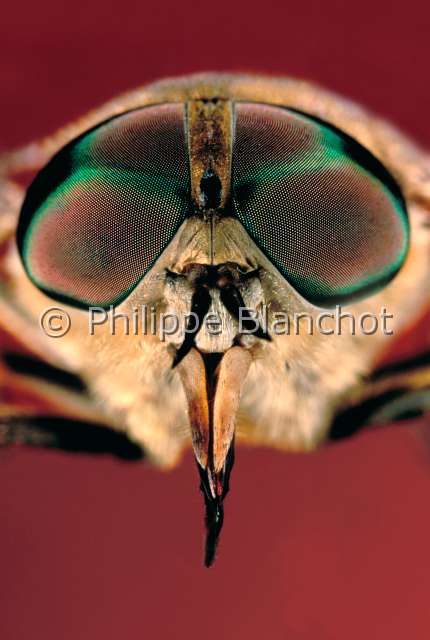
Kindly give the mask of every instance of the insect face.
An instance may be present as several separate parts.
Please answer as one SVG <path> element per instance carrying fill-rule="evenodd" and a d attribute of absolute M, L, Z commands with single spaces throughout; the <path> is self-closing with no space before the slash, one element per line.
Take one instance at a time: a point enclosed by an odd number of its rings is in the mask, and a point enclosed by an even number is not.
<path fill-rule="evenodd" d="M 354 313 L 375 312 L 384 304 L 390 306 L 399 328 L 411 320 L 429 287 L 428 232 L 424 232 L 422 205 L 425 188 L 417 178 L 422 161 L 419 153 L 408 148 L 409 165 L 397 156 L 406 143 L 383 125 L 339 99 L 301 82 L 210 74 L 157 84 L 114 102 L 44 146 L 54 154 L 39 171 L 26 194 L 17 226 L 17 246 L 24 270 L 15 265 L 13 296 L 15 306 L 32 304 L 34 320 L 51 299 L 65 306 L 72 318 L 72 330 L 54 349 L 69 357 L 115 429 L 126 432 L 160 467 L 172 464 L 191 437 L 205 500 L 208 531 L 206 563 L 211 564 L 223 518 L 223 501 L 228 490 L 236 439 L 294 450 L 309 450 L 325 439 L 338 406 L 372 368 L 384 347 L 385 337 L 346 335 L 275 335 L 270 326 L 276 312 L 306 312 L 313 318 L 341 303 Z M 164 313 L 178 319 L 178 326 L 167 335 L 116 335 L 107 321 L 89 336 L 86 309 L 96 306 L 110 318 L 116 313 L 130 316 L 138 305 L 153 309 L 158 330 Z M 208 316 L 218 317 L 219 331 L 209 331 Z"/>

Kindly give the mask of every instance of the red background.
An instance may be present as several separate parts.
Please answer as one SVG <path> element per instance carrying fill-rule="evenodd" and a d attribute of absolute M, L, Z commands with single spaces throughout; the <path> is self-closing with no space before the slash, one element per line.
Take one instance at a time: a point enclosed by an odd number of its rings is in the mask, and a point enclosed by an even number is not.
<path fill-rule="evenodd" d="M 423 420 L 419 428 L 406 424 L 366 433 L 308 456 L 288 456 L 265 450 L 239 449 L 219 558 L 213 570 L 202 569 L 202 502 L 191 456 L 175 471 L 167 474 L 106 458 L 17 449 L 0 452 L 0 626 L 2 640 L 88 640 L 143 637 L 155 640 L 170 638 L 319 640 L 377 638 L 425 640 L 429 637 L 430 457 L 420 435 L 426 426 Z M 428 3 L 366 0 L 352 5 L 346 2 L 176 2 L 67 2 L 55 0 L 39 3 L 7 2 L 0 19 L 1 145 L 16 145 L 45 134 L 119 92 L 161 76 L 206 69 L 258 70 L 309 77 L 381 112 L 430 147 L 428 71 L 430 25 Z"/>

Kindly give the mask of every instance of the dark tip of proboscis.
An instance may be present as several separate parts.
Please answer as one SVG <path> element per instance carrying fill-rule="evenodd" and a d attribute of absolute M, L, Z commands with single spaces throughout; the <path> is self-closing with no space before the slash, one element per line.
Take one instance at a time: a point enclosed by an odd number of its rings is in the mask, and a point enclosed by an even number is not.
<path fill-rule="evenodd" d="M 224 496 L 220 495 L 213 496 L 212 491 L 210 477 L 211 473 L 208 469 L 204 469 L 198 464 L 201 481 L 200 488 L 204 496 L 205 510 L 205 523 L 206 529 L 205 552 L 204 565 L 209 568 L 214 563 L 220 535 L 223 524 L 224 514 L 222 502 Z"/>
<path fill-rule="evenodd" d="M 213 500 L 211 504 L 206 501 L 206 530 L 207 528 L 205 547 L 205 556 L 204 563 L 207 568 L 211 567 L 215 560 L 219 539 L 223 524 L 224 516 L 223 504 L 218 500 Z"/>
<path fill-rule="evenodd" d="M 229 490 L 229 481 L 231 472 L 234 462 L 234 441 L 232 441 L 230 448 L 226 457 L 224 468 L 220 473 L 215 474 L 208 468 L 204 468 L 197 462 L 201 482 L 200 487 L 204 497 L 206 534 L 204 563 L 207 568 L 211 567 L 214 563 L 224 519 L 224 513 L 223 502 Z M 216 495 L 213 494 L 214 487 L 220 487 L 221 491 L 215 489 Z"/>

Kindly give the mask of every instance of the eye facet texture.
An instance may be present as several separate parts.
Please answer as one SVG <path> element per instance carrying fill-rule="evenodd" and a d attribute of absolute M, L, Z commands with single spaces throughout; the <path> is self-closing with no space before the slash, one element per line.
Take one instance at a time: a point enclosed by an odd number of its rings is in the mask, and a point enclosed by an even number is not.
<path fill-rule="evenodd" d="M 235 108 L 235 136 L 233 148 L 232 194 L 235 213 L 259 247 L 290 283 L 305 299 L 319 306 L 328 307 L 372 294 L 390 281 L 402 265 L 408 249 L 409 227 L 405 205 L 397 185 L 378 160 L 356 142 L 341 132 L 309 116 L 285 108 L 253 103 L 236 103 Z M 25 267 L 32 281 L 50 296 L 78 306 L 119 304 L 130 293 L 162 253 L 191 209 L 189 160 L 184 125 L 184 104 L 163 104 L 143 108 L 115 117 L 87 132 L 61 150 L 38 175 L 30 187 L 22 209 L 18 230 L 18 244 Z"/>
<path fill-rule="evenodd" d="M 344 134 L 310 117 L 283 108 L 251 103 L 238 103 L 236 107 L 236 126 L 233 153 L 233 197 L 237 216 L 254 240 L 279 271 L 304 298 L 317 306 L 328 307 L 369 295 L 388 283 L 402 265 L 408 248 L 409 225 L 403 199 L 393 179 L 379 162 L 359 144 Z"/>
<path fill-rule="evenodd" d="M 189 210 L 189 168 L 184 129 L 184 106 L 177 104 L 165 104 L 132 111 L 101 124 L 62 149 L 38 175 L 29 190 L 22 210 L 18 233 L 18 243 L 26 270 L 35 284 L 49 295 L 78 306 L 115 304 L 124 299 L 142 278 L 172 239 Z"/>

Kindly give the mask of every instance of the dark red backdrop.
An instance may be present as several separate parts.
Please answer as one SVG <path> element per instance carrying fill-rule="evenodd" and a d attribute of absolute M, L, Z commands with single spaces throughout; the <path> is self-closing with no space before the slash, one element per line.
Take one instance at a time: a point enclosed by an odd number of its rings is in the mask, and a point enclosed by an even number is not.
<path fill-rule="evenodd" d="M 194 466 L 189 456 L 177 471 L 165 475 L 137 464 L 125 465 L 108 458 L 73 457 L 66 454 L 23 450 L 0 452 L 0 634 L 6 640 L 108 640 L 120 637 L 158 640 L 170 638 L 328 640 L 378 638 L 426 640 L 429 636 L 430 459 L 417 429 L 406 425 L 366 434 L 310 456 L 287 456 L 264 450 L 239 450 L 219 561 L 211 571 L 202 569 L 202 508 Z M 1 144 L 18 144 L 51 131 L 120 91 L 161 76 L 205 69 L 260 70 L 308 77 L 364 103 L 391 118 L 430 147 L 428 71 L 430 22 L 427 2 L 362 1 L 353 7 L 347 2 L 176 2 L 66 2 L 56 0 L 35 3 L 7 2 L 0 20 Z"/>

